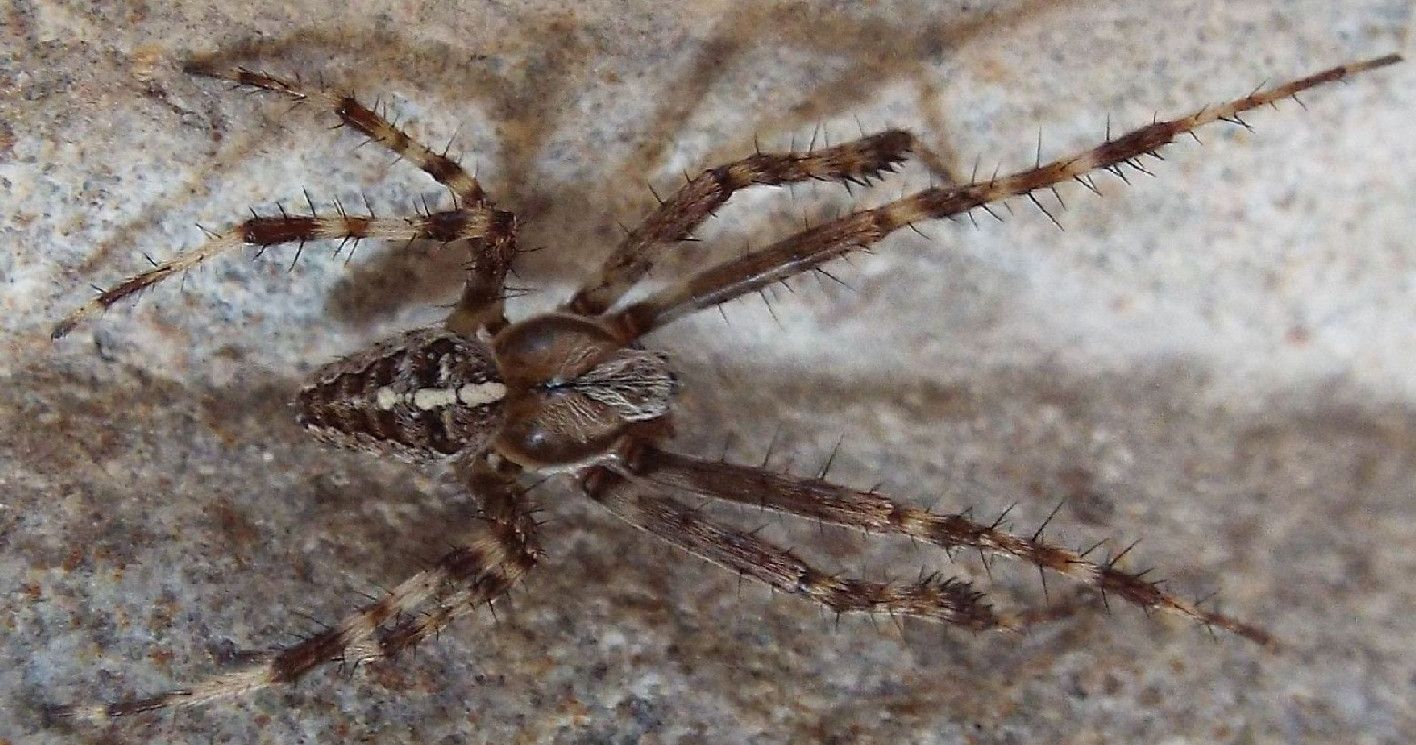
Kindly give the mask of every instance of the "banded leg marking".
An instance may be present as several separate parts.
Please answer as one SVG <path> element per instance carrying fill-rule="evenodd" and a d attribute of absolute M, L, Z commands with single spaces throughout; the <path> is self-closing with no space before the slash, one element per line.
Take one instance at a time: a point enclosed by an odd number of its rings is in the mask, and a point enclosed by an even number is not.
<path fill-rule="evenodd" d="M 1204 625 L 1223 629 L 1267 647 L 1276 648 L 1279 644 L 1266 630 L 1203 607 L 1164 591 L 1158 583 L 1117 568 L 1114 561 L 1101 563 L 1088 559 L 1085 554 L 1045 542 L 1041 538 L 1041 529 L 1029 538 L 1011 534 L 995 525 L 978 523 L 961 514 L 936 514 L 926 510 L 902 505 L 877 492 L 854 490 L 818 479 L 808 479 L 773 473 L 762 468 L 702 460 L 645 446 L 634 458 L 634 472 L 655 483 L 741 504 L 763 508 L 875 534 L 891 534 L 909 536 L 946 549 L 965 547 L 1018 560 L 1072 579 L 1087 587 L 1121 598 L 1144 609 L 1154 609 L 1182 616 Z"/>
<path fill-rule="evenodd" d="M 473 475 L 472 487 L 487 489 L 481 493 L 488 530 L 467 545 L 450 550 L 434 566 L 407 578 L 382 598 L 345 617 L 341 622 L 260 662 L 211 677 L 191 687 L 175 689 L 157 695 L 108 704 L 55 706 L 47 712 L 52 719 L 101 723 L 156 710 L 201 706 L 216 700 L 249 694 L 267 687 L 292 684 L 320 665 L 337 659 L 354 666 L 393 655 L 435 632 L 449 621 L 493 600 L 530 571 L 542 553 L 535 537 L 535 524 L 520 501 L 522 496 L 508 480 L 492 473 Z M 437 605 L 428 616 L 416 617 L 413 612 L 431 601 Z M 391 623 L 383 634 L 379 628 Z"/>
<path fill-rule="evenodd" d="M 341 247 L 352 240 L 375 239 L 404 241 L 427 240 L 446 242 L 509 234 L 514 226 L 510 213 L 483 207 L 437 212 L 416 217 L 379 218 L 346 214 L 341 210 L 337 217 L 305 215 L 256 216 L 221 234 L 212 235 L 206 243 L 161 263 L 154 262 L 153 269 L 133 276 L 105 290 L 67 315 L 52 329 L 51 338 L 58 339 L 69 333 L 83 320 L 110 307 L 119 301 L 221 254 L 250 245 L 265 247 L 281 244 L 338 239 Z"/>
<path fill-rule="evenodd" d="M 606 318 L 625 343 L 688 314 L 714 306 L 781 281 L 878 242 L 895 231 L 921 221 L 953 217 L 1013 197 L 1026 196 L 1035 200 L 1034 193 L 1073 180 L 1095 190 L 1088 177 L 1095 170 L 1106 169 L 1122 177 L 1124 165 L 1144 171 L 1137 159 L 1145 155 L 1156 155 L 1158 149 L 1206 124 L 1221 120 L 1243 124 L 1239 114 L 1294 96 L 1301 91 L 1400 61 L 1397 54 L 1337 67 L 1173 120 L 1156 122 L 1082 152 L 1025 171 L 968 184 L 927 189 L 875 209 L 859 211 L 799 233 L 767 247 L 712 267 Z"/>
<path fill-rule="evenodd" d="M 946 184 L 955 181 L 940 157 L 922 144 L 916 136 L 904 130 L 889 130 L 836 146 L 803 152 L 759 153 L 729 164 L 705 170 L 664 201 L 633 230 L 602 265 L 595 278 L 578 291 L 563 309 L 583 315 L 599 315 L 611 306 L 652 268 L 654 247 L 662 244 L 689 239 L 689 234 L 738 191 L 755 186 L 792 184 L 812 180 L 865 184 L 890 172 L 911 155 L 920 159 Z"/>
<path fill-rule="evenodd" d="M 654 484 L 600 469 L 585 478 L 583 486 L 587 494 L 626 522 L 676 547 L 783 592 L 807 598 L 839 614 L 859 612 L 914 616 L 975 630 L 1010 630 L 1019 628 L 1019 620 L 995 612 L 967 582 L 950 578 L 927 577 L 915 583 L 885 584 L 829 575 L 809 565 L 790 551 L 761 540 L 749 533 L 724 527 L 678 501 L 652 492 Z"/>
<path fill-rule="evenodd" d="M 461 573 L 461 587 L 436 600 L 433 608 L 423 615 L 410 617 L 391 626 L 379 635 L 377 657 L 390 658 L 436 634 L 452 622 L 495 600 L 513 587 L 536 566 L 543 555 L 537 536 L 537 523 L 517 486 L 508 476 L 484 469 L 472 476 L 472 491 L 481 496 L 484 516 L 490 533 L 500 547 L 500 560 L 479 570 Z"/>
<path fill-rule="evenodd" d="M 304 86 L 296 82 L 248 69 L 219 67 L 205 61 L 197 60 L 188 63 L 185 68 L 190 74 L 223 80 L 280 94 L 299 101 L 314 101 L 336 114 L 343 124 L 363 134 L 400 157 L 410 161 L 439 183 L 445 186 L 466 206 L 481 206 L 488 202 L 487 194 L 478 181 L 444 153 L 437 153 L 411 137 L 381 115 L 365 106 L 352 96 Z"/>
<path fill-rule="evenodd" d="M 478 181 L 444 153 L 436 153 L 404 132 L 377 112 L 365 106 L 352 96 L 304 87 L 294 82 L 256 71 L 220 67 L 201 62 L 191 62 L 187 72 L 282 94 L 297 100 L 314 100 L 335 113 L 343 123 L 417 166 L 435 180 L 447 187 L 463 207 L 490 208 L 492 202 Z M 469 242 L 469 262 L 463 292 L 444 325 L 456 333 L 472 336 L 479 332 L 494 333 L 507 323 L 502 313 L 505 296 L 505 278 L 517 253 L 514 226 L 509 213 L 498 213 L 506 216 L 506 228 L 484 239 Z"/>

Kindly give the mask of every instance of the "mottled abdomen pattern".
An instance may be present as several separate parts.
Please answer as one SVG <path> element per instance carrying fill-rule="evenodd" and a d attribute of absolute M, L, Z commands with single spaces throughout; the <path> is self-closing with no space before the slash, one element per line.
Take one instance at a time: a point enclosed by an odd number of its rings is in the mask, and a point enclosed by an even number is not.
<path fill-rule="evenodd" d="M 321 368 L 297 397 L 298 421 L 321 440 L 341 447 L 385 453 L 421 460 L 482 449 L 501 426 L 506 390 L 490 350 L 479 342 L 435 328 L 410 332 Z"/>

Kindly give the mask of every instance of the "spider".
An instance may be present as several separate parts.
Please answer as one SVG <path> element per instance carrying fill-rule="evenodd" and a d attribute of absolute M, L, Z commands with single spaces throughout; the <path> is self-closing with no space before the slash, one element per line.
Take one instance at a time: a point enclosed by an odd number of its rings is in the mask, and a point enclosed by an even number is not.
<path fill-rule="evenodd" d="M 1160 120 L 1072 155 L 1007 175 L 961 178 L 914 134 L 894 128 L 834 146 L 779 153 L 763 152 L 701 172 L 668 197 L 622 240 L 596 273 L 556 310 L 512 323 L 504 316 L 505 279 L 518 252 L 516 217 L 495 203 L 477 179 L 444 153 L 433 152 L 356 98 L 250 70 L 194 61 L 187 71 L 325 107 L 348 127 L 414 164 L 452 193 L 453 208 L 394 218 L 352 213 L 336 203 L 336 214 L 254 216 L 192 249 L 103 291 L 55 325 L 53 338 L 63 337 L 85 319 L 166 279 L 233 249 L 334 240 L 427 240 L 464 245 L 470 255 L 461 296 L 443 325 L 407 332 L 319 368 L 297 395 L 298 420 L 318 439 L 334 445 L 417 463 L 450 462 L 486 518 L 467 540 L 374 600 L 309 638 L 187 687 L 113 703 L 82 703 L 50 707 L 53 719 L 101 722 L 162 709 L 196 706 L 274 686 L 291 685 L 322 664 L 337 660 L 351 666 L 393 657 L 504 594 L 535 568 L 543 552 L 521 477 L 530 474 L 569 474 L 582 494 L 620 518 L 669 544 L 785 593 L 801 596 L 834 612 L 914 616 L 974 631 L 1018 631 L 1029 617 L 995 609 L 967 581 L 934 575 L 903 583 L 879 583 L 829 574 L 764 539 L 720 523 L 672 495 L 677 492 L 753 506 L 873 534 L 904 535 L 949 551 L 964 548 L 1017 560 L 1148 610 L 1164 611 L 1272 648 L 1278 643 L 1265 629 L 1177 597 L 1143 575 L 1118 568 L 1124 552 L 1103 561 L 1044 540 L 1042 528 L 1029 535 L 1012 534 L 996 522 L 906 506 L 881 493 L 663 450 L 678 382 L 667 356 L 644 348 L 643 339 L 674 321 L 812 270 L 921 221 L 989 214 L 1009 198 L 1026 198 L 1052 217 L 1036 193 L 1072 180 L 1095 192 L 1095 172 L 1148 172 L 1140 159 L 1216 120 L 1246 126 L 1240 114 L 1317 86 L 1400 61 L 1392 55 L 1333 68 L 1172 120 Z M 816 180 L 860 185 L 883 177 L 911 157 L 930 170 L 938 184 L 872 209 L 851 212 L 699 272 L 632 303 L 623 300 L 668 245 L 685 239 L 738 190 Z"/>

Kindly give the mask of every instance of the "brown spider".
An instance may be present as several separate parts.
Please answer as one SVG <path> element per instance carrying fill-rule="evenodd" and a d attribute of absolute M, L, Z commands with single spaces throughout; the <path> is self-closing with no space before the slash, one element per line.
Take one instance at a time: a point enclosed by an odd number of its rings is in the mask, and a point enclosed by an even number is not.
<path fill-rule="evenodd" d="M 1400 59 L 1391 55 L 1331 69 L 1173 120 L 1158 121 L 1074 155 L 1008 175 L 963 180 L 909 131 L 889 130 L 836 146 L 797 152 L 756 154 L 693 177 L 628 234 L 593 278 L 557 311 L 510 324 L 503 315 L 504 279 L 517 253 L 515 217 L 492 202 L 478 181 L 445 155 L 431 151 L 353 97 L 310 88 L 261 73 L 193 64 L 189 71 L 327 106 L 346 125 L 413 163 L 453 193 L 455 208 L 411 217 L 380 218 L 350 214 L 257 216 L 100 294 L 55 326 L 56 340 L 95 312 L 215 256 L 248 244 L 261 247 L 318 240 L 417 239 L 465 243 L 471 255 L 462 296 L 443 326 L 412 331 L 321 368 L 297 396 L 300 422 L 324 442 L 414 461 L 451 460 L 488 520 L 480 538 L 450 550 L 437 561 L 326 630 L 242 668 L 181 689 L 111 704 L 58 706 L 51 711 L 59 719 L 102 721 L 158 709 L 191 706 L 297 680 L 322 663 L 337 659 L 353 665 L 394 656 L 506 592 L 537 564 L 542 548 L 518 477 L 525 472 L 572 474 L 582 492 L 625 521 L 669 543 L 783 592 L 805 596 L 835 611 L 917 616 L 978 631 L 1020 629 L 1026 617 L 993 610 L 966 581 L 929 576 L 912 583 L 876 583 L 830 575 L 756 536 L 718 524 L 669 495 L 675 489 L 874 533 L 909 536 L 948 550 L 965 547 L 1020 560 L 1144 608 L 1171 612 L 1271 647 L 1277 643 L 1265 630 L 1174 596 L 1152 581 L 1117 568 L 1118 556 L 1103 562 L 1042 540 L 1041 531 L 1022 537 L 960 514 L 939 514 L 897 503 L 878 493 L 660 450 L 677 384 L 666 358 L 639 345 L 644 336 L 684 316 L 766 287 L 873 244 L 918 221 L 963 216 L 1013 197 L 1027 197 L 1046 213 L 1035 193 L 1072 180 L 1095 192 L 1091 176 L 1101 168 L 1122 177 L 1175 138 L 1219 119 L 1244 126 L 1241 113 Z M 698 273 L 630 305 L 619 301 L 649 270 L 662 245 L 682 240 L 739 189 L 815 180 L 860 183 L 880 177 L 913 155 L 942 183 L 875 208 L 847 214 Z"/>

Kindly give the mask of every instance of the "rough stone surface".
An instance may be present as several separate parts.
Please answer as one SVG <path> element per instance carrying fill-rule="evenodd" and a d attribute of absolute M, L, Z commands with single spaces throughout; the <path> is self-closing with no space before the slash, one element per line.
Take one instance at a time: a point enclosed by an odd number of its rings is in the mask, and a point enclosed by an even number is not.
<path fill-rule="evenodd" d="M 813 472 L 841 439 L 831 476 L 943 509 L 1003 510 L 1026 532 L 1065 496 L 1049 534 L 1074 545 L 1143 537 L 1130 566 L 1156 565 L 1181 593 L 1219 591 L 1227 610 L 1267 625 L 1289 644 L 1279 655 L 1117 605 L 1109 616 L 1097 603 L 1021 638 L 964 634 L 923 624 L 831 619 L 648 541 L 553 481 L 539 488 L 551 558 L 497 616 L 469 619 L 407 659 L 348 675 L 322 671 L 295 688 L 101 732 L 40 730 L 38 704 L 140 694 L 199 679 L 237 651 L 283 644 L 318 619 L 334 619 L 464 534 L 470 502 L 440 475 L 321 449 L 296 430 L 285 403 L 314 365 L 400 329 L 433 322 L 457 293 L 458 255 L 435 247 L 364 246 L 349 264 L 320 247 L 220 259 L 50 344 L 49 324 L 100 286 L 201 240 L 194 222 L 217 228 L 276 202 L 368 201 L 383 215 L 444 197 L 419 173 L 329 127 L 329 114 L 183 77 L 176 63 L 204 52 L 382 97 L 418 135 L 460 151 L 545 250 L 524 258 L 518 282 L 538 290 L 512 306 L 521 315 L 563 300 L 650 201 L 688 170 L 763 147 L 806 143 L 819 123 L 833 141 L 888 123 L 915 127 L 967 169 L 1031 165 L 1040 128 L 1045 156 L 1095 142 L 1109 113 L 1117 129 L 1248 92 L 1255 84 L 1412 46 L 1408 0 L 1107 3 L 1047 0 L 871 4 L 582 2 L 458 3 L 92 3 L 16 0 L 0 16 L 0 382 L 0 742 L 380 742 L 1399 743 L 1416 731 L 1416 271 L 1416 65 L 1408 63 L 1252 116 L 1256 134 L 1222 124 L 1168 150 L 1155 179 L 1102 180 L 1105 199 L 1064 187 L 1063 233 L 1024 201 L 1004 223 L 931 225 L 833 270 L 851 289 L 805 277 L 767 306 L 754 298 L 684 321 L 651 341 L 676 355 L 687 379 L 677 448 L 756 461 L 780 427 L 774 464 Z M 830 566 L 879 578 L 931 567 L 975 577 L 1009 608 L 1044 602 L 1033 570 L 997 563 L 991 581 L 975 559 L 726 511 Z M 851 203 L 838 186 L 743 195 L 653 275 L 663 280 Z M 857 200 L 880 200 L 927 182 L 917 169 Z M 1052 602 L 1072 597 L 1053 577 Z"/>

